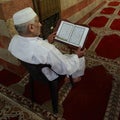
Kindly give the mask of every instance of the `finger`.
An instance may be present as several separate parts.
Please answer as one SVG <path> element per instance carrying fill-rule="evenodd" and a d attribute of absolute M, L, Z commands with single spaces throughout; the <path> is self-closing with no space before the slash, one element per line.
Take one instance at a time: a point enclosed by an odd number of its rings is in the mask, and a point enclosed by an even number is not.
<path fill-rule="evenodd" d="M 86 48 L 84 48 L 84 51 L 86 51 Z"/>
<path fill-rule="evenodd" d="M 51 33 L 54 35 L 57 33 L 55 32 Z"/>

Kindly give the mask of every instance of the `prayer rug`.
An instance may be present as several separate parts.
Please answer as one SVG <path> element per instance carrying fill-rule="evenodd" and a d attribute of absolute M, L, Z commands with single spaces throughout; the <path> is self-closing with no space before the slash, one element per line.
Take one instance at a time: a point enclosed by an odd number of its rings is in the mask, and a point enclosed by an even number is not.
<path fill-rule="evenodd" d="M 85 120 L 89 120 L 89 118 L 92 120 L 103 120 L 109 98 L 111 92 L 112 86 L 112 81 L 113 79 L 111 75 L 107 73 L 107 72 L 104 67 L 100 65 L 101 66 L 97 66 L 90 68 L 86 69 L 85 74 L 80 82 L 75 85 L 76 86 L 72 88 L 67 97 L 63 103 L 64 110 L 64 114 L 63 117 L 67 120 L 71 120 L 76 119 L 74 120 L 80 119 Z"/>
<path fill-rule="evenodd" d="M 36 103 L 33 104 L 33 107 L 31 101 L 22 95 L 18 94 L 15 92 L 13 92 L 13 89 L 7 88 L 2 85 L 0 85 L 0 92 L 9 98 L 23 106 L 33 112 L 33 114 L 37 114 L 38 116 L 40 115 L 43 119 L 48 120 L 46 119 L 53 120 L 69 120 L 78 119 L 83 118 L 81 119 L 87 120 L 92 117 L 92 120 L 108 120 L 112 118 L 118 118 L 120 106 L 119 107 L 120 100 L 118 96 L 120 96 L 119 94 L 120 84 L 118 74 L 120 71 L 120 67 L 116 64 L 115 63 L 111 65 L 111 62 L 106 61 L 106 59 L 97 58 L 95 59 L 96 56 L 90 57 L 86 54 L 86 62 L 87 68 L 85 72 L 85 76 L 83 76 L 82 80 L 78 83 L 72 88 L 71 88 L 70 84 L 63 84 L 63 85 L 59 91 L 59 111 L 58 115 L 54 115 L 51 110 L 51 106 L 49 101 L 40 105 Z M 13 110 L 14 114 L 15 113 L 13 108 L 11 111 Z M 4 117 L 3 115 L 0 117 Z M 17 117 L 19 116 L 15 116 L 13 117 Z M 37 94 L 40 95 L 39 93 Z M 88 116 L 89 118 L 86 117 Z M 39 87 L 38 90 L 39 91 Z"/>
<path fill-rule="evenodd" d="M 14 100 L 16 99 L 10 99 L 12 98 L 8 97 L 8 94 L 12 94 L 16 95 L 14 93 L 9 90 L 7 90 L 7 88 L 1 85 L 0 86 L 0 120 L 43 120 L 43 119 L 42 115 L 38 115 L 31 111 L 27 108 L 23 106 L 16 101 Z M 4 95 L 3 93 L 4 91 Z M 10 93 L 7 93 L 8 92 Z"/>
<path fill-rule="evenodd" d="M 8 88 L 0 84 L 0 110 L 1 108 L 0 120 L 49 120 L 47 119 L 52 120 L 63 120 L 65 119 L 60 116 L 61 115 L 55 115 L 51 113 L 53 112 L 48 111 L 41 106 L 41 105 L 34 103 L 33 105 L 32 102 L 30 100 L 21 95 L 16 92 L 13 91 L 13 89 Z M 46 106 L 50 108 L 50 104 L 49 106 Z"/>
<path fill-rule="evenodd" d="M 84 76 L 81 81 L 72 88 L 71 87 L 69 84 L 63 84 L 63 85 L 59 91 L 59 113 L 57 117 L 61 117 L 61 119 L 71 120 L 75 118 L 75 119 L 79 119 L 79 115 L 81 114 L 81 117 L 84 118 L 84 120 L 88 120 L 86 116 L 85 119 L 83 115 L 87 113 L 87 115 L 93 119 L 101 120 L 105 120 L 113 118 L 117 118 L 119 114 L 119 105 L 118 107 L 119 100 L 118 96 L 119 86 L 119 79 L 120 79 L 118 75 L 120 71 L 120 67 L 119 63 L 115 62 L 113 64 L 113 60 L 110 60 L 97 56 L 88 53 L 86 55 L 86 64 L 87 68 Z M 47 101 L 41 104 L 42 108 L 46 111 L 44 114 L 46 117 L 46 114 L 50 114 L 50 118 L 54 116 L 54 114 L 52 114 L 52 110 L 50 102 L 50 100 Z M 37 87 L 37 92 L 36 92 L 39 99 L 41 88 L 39 87 Z M 113 109 L 116 109 L 114 112 Z M 93 114 L 96 112 L 96 115 Z M 89 105 L 89 109 L 87 108 Z M 45 95 L 47 95 L 46 92 Z M 72 107 L 72 109 L 69 108 Z M 28 75 L 27 78 L 28 80 Z M 73 111 L 74 108 L 74 113 Z"/>
<path fill-rule="evenodd" d="M 108 35 L 103 37 L 99 43 L 95 51 L 97 52 L 95 53 L 99 56 L 106 57 L 110 59 L 115 59 L 119 57 L 120 57 L 120 36 L 119 36 L 115 34 L 111 34 L 113 35 Z"/>
<path fill-rule="evenodd" d="M 101 27 L 104 27 L 106 24 L 108 20 L 108 18 L 104 16 L 98 16 L 100 17 L 96 17 L 87 25 L 94 27 L 99 27 L 97 28 Z"/>
<path fill-rule="evenodd" d="M 110 8 L 105 8 L 99 13 L 104 14 L 113 14 L 115 10 L 114 8 L 108 7 Z"/>
<path fill-rule="evenodd" d="M 119 30 L 120 32 L 120 19 L 114 19 L 112 23 L 111 24 L 110 28 L 113 30 Z"/>
<path fill-rule="evenodd" d="M 120 2 L 116 0 L 116 1 L 109 2 L 109 4 L 107 5 L 112 6 L 118 6 L 120 3 Z"/>
<path fill-rule="evenodd" d="M 119 10 L 118 15 L 120 15 L 120 11 Z"/>
<path fill-rule="evenodd" d="M 88 34 L 87 39 L 85 43 L 85 47 L 88 49 L 91 45 L 95 39 L 96 38 L 96 34 L 90 29 L 89 33 Z"/>
<path fill-rule="evenodd" d="M 85 76 L 83 76 L 82 80 L 72 88 L 71 88 L 70 84 L 63 84 L 59 90 L 59 113 L 56 115 L 53 114 L 51 108 L 50 100 L 42 103 L 41 105 L 36 103 L 32 104 L 29 98 L 26 98 L 23 94 L 27 88 L 29 73 L 24 78 L 19 81 L 15 80 L 15 84 L 12 83 L 6 84 L 8 82 L 4 82 L 4 83 L 8 88 L 0 84 L 0 92 L 5 100 L 1 101 L 0 99 L 0 106 L 4 105 L 2 108 L 3 112 L 4 110 L 5 103 L 2 101 L 7 101 L 9 104 L 9 100 L 11 100 L 9 106 L 13 108 L 8 116 L 10 116 L 8 120 L 18 119 L 21 114 L 21 110 L 18 106 L 17 108 L 19 112 L 11 117 L 15 111 L 14 105 L 11 103 L 18 104 L 24 108 L 22 112 L 27 111 L 23 116 L 28 116 L 33 114 L 36 116 L 36 120 L 40 117 L 41 119 L 48 120 L 65 120 L 63 119 L 70 120 L 80 120 L 78 119 L 87 120 L 91 119 L 94 120 L 116 120 L 119 118 L 120 108 L 120 93 L 119 95 L 120 87 L 120 65 L 119 42 L 120 32 L 117 27 L 111 28 L 115 22 L 112 21 L 120 19 L 119 10 L 120 0 L 109 0 L 111 1 L 106 1 L 105 5 L 102 6 L 100 10 L 99 10 L 89 18 L 83 24 L 88 25 L 91 29 L 88 35 L 86 45 L 87 51 L 85 56 L 86 60 L 86 67 Z M 70 51 L 66 46 L 62 45 L 59 46 L 56 42 L 55 44 L 64 53 L 69 53 Z M 108 8 L 112 5 L 114 9 L 114 14 L 106 14 L 109 13 L 108 9 L 103 9 Z M 0 119 L 5 117 L 3 113 L 1 114 Z M 36 95 L 39 96 L 39 90 Z M 105 10 L 104 13 L 100 11 Z M 119 25 L 118 21 L 116 25 Z M 109 50 L 111 46 L 112 50 Z M 87 118 L 87 114 L 88 116 L 90 118 Z"/>
<path fill-rule="evenodd" d="M 6 70 L 3 68 L 0 72 L 0 83 L 6 86 L 9 86 L 18 82 L 21 80 L 21 77 L 7 70 Z"/>
<path fill-rule="evenodd" d="M 118 62 L 120 62 L 120 51 L 119 53 L 120 47 L 119 48 L 120 44 L 120 18 L 119 11 L 120 0 L 112 1 L 112 0 L 110 1 L 106 1 L 106 3 L 94 14 L 83 23 L 84 24 L 88 25 L 91 29 L 96 35 L 93 42 L 91 44 L 89 48 L 86 49 L 88 50 L 87 52 L 95 55 L 96 56 L 100 56 L 105 58 L 109 60 L 110 59 L 112 59 Z"/>

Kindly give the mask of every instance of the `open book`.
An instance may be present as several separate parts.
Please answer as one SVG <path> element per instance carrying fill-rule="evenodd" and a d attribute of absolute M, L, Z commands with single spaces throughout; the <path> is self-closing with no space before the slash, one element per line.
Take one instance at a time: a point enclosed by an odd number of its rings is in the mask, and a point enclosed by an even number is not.
<path fill-rule="evenodd" d="M 55 39 L 61 42 L 63 42 L 76 47 L 81 47 L 81 49 L 84 45 L 84 43 L 86 39 L 89 29 L 89 27 L 79 25 L 75 24 L 65 21 L 61 21 L 61 22 L 58 28 Z"/>

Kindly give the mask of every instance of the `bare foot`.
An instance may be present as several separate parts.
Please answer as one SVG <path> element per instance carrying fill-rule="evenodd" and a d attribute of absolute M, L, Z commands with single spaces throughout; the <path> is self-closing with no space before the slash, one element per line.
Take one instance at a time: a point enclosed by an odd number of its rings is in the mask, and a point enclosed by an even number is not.
<path fill-rule="evenodd" d="M 79 82 L 80 80 L 81 82 L 81 77 L 76 77 L 78 78 L 74 78 L 73 81 L 75 83 Z"/>
<path fill-rule="evenodd" d="M 78 78 L 73 78 L 73 82 L 76 83 L 80 81 L 81 79 L 81 77 L 76 77 Z M 64 77 L 66 78 L 64 79 L 65 83 L 70 83 L 70 79 L 68 77 Z"/>

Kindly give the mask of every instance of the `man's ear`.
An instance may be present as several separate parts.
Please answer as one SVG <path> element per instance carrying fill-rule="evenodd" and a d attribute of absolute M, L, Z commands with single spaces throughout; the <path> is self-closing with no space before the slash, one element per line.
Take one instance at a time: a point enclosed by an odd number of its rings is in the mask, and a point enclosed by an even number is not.
<path fill-rule="evenodd" d="M 28 27 L 28 28 L 30 32 L 34 32 L 34 25 L 33 24 L 29 24 Z"/>

